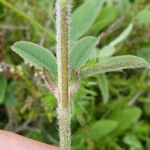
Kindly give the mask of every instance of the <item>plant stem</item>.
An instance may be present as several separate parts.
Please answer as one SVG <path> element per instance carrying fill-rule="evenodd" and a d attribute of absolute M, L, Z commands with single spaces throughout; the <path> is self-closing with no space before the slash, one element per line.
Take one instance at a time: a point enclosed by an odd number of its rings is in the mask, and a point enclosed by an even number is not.
<path fill-rule="evenodd" d="M 70 134 L 70 123 L 71 117 L 70 113 L 71 113 L 70 103 L 68 85 L 68 60 L 69 40 L 69 25 L 70 5 L 69 7 L 70 0 L 57 0 L 56 9 L 57 13 L 56 20 L 57 24 L 56 29 L 57 27 L 57 51 L 58 71 L 58 111 L 57 109 L 58 115 L 59 130 L 60 138 L 60 149 L 63 150 L 70 150 L 71 137 Z"/>

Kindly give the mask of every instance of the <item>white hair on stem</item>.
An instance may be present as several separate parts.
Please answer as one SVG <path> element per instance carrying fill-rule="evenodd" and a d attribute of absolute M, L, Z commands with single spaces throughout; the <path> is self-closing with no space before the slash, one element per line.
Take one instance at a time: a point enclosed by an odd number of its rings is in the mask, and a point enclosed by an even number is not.
<path fill-rule="evenodd" d="M 70 18 L 70 13 L 71 7 L 70 0 L 57 0 L 56 5 L 56 30 L 57 36 L 56 34 L 57 43 L 56 48 L 57 46 L 57 53 L 58 73 L 58 106 L 57 110 L 58 116 L 59 134 L 60 140 L 60 150 L 70 150 L 71 140 L 71 131 L 70 127 L 71 121 L 71 102 L 69 94 L 69 88 L 68 83 L 69 83 L 68 64 L 68 60 L 69 42 L 69 38 Z"/>

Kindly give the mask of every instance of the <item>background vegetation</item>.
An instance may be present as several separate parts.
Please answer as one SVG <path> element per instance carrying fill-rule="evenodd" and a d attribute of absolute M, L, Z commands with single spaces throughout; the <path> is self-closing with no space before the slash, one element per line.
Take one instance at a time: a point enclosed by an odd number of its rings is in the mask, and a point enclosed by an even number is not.
<path fill-rule="evenodd" d="M 17 54 L 10 50 L 10 46 L 16 41 L 21 40 L 29 40 L 49 48 L 55 53 L 55 47 L 53 41 L 50 40 L 46 33 L 41 30 L 36 23 L 32 23 L 36 21 L 44 26 L 44 28 L 55 33 L 55 0 L 9 0 L 9 3 L 21 10 L 27 15 L 32 17 L 34 21 L 28 20 L 18 13 L 0 3 L 0 129 L 9 130 L 40 141 L 57 145 L 59 144 L 56 116 L 56 102 L 54 98 L 44 86 L 41 72 L 32 66 L 28 67 L 27 63 L 22 60 Z M 72 127 L 73 134 L 72 139 L 73 150 L 150 150 L 150 72 L 146 69 L 125 71 L 105 74 L 82 80 L 81 87 L 77 93 L 73 98 Z M 86 35 L 93 35 L 101 38 L 97 47 L 103 51 L 100 55 L 116 55 L 129 54 L 141 56 L 150 61 L 150 0 L 106 0 L 105 4 L 102 8 Z M 122 42 L 112 47 L 108 47 L 111 42 L 120 35 L 124 30 L 126 35 L 123 37 Z M 84 0 L 74 0 L 73 11 L 78 7 L 83 4 Z M 134 26 L 129 35 L 125 29 L 132 21 Z M 94 60 L 87 62 L 87 65 L 94 64 Z"/>

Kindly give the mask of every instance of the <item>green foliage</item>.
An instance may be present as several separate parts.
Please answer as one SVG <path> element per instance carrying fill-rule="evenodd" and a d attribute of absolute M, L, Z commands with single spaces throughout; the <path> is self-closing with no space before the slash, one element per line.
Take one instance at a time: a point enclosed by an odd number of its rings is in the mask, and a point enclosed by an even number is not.
<path fill-rule="evenodd" d="M 37 67 L 41 69 L 45 66 L 49 71 L 55 75 L 57 75 L 57 68 L 56 59 L 53 54 L 49 50 L 38 45 L 30 42 L 20 41 L 21 42 L 17 42 L 10 48 L 14 51 L 21 56 L 27 61 L 33 64 Z"/>
<path fill-rule="evenodd" d="M 90 69 L 90 78 L 85 78 L 81 80 L 79 89 L 75 96 L 71 96 L 72 100 L 72 150 L 148 150 L 150 142 L 150 112 L 149 69 L 135 70 L 126 70 L 122 71 L 122 69 L 134 68 L 149 67 L 150 54 L 149 50 L 150 44 L 149 4 L 149 0 L 138 0 L 134 1 L 126 0 L 114 0 L 106 1 L 90 0 L 73 1 L 73 12 L 72 27 L 74 28 L 71 32 L 72 41 L 69 53 L 71 69 L 73 72 L 70 76 L 71 81 L 70 86 L 77 71 L 81 71 L 81 76 L 87 77 L 89 69 L 96 68 L 96 73 Z M 3 88 L 3 84 L 0 83 L 0 93 L 5 93 L 0 106 L 0 128 L 10 130 L 31 138 L 44 142 L 58 145 L 59 141 L 57 129 L 56 113 L 55 111 L 57 103 L 54 97 L 47 90 L 43 83 L 42 72 L 43 66 L 47 66 L 46 73 L 50 80 L 57 83 L 57 68 L 55 53 L 54 40 L 47 38 L 47 31 L 52 33 L 53 37 L 55 30 L 55 11 L 54 0 L 39 1 L 35 0 L 28 1 L 28 7 L 21 1 L 11 0 L 7 3 L 15 4 L 15 8 L 11 9 L 0 0 L 2 9 L 2 18 L 0 27 L 5 36 L 1 36 L 5 44 L 1 44 L 3 53 L 2 61 L 9 64 L 12 68 L 16 68 L 14 74 L 6 74 L 10 72 L 5 72 L 5 79 L 8 78 L 7 83 L 7 88 Z M 49 48 L 54 52 L 54 55 L 47 49 L 38 46 L 35 48 L 23 49 L 21 43 L 16 45 L 15 50 L 22 57 L 26 59 L 33 58 L 28 61 L 38 67 L 40 70 L 30 67 L 21 61 L 10 49 L 10 45 L 19 39 L 29 40 Z M 42 24 L 42 29 L 27 18 L 20 14 L 22 18 L 19 15 L 18 10 L 34 20 L 38 20 L 38 24 Z M 41 55 L 33 55 L 32 50 L 39 51 Z M 116 71 L 120 72 L 114 74 L 110 73 L 104 74 L 104 72 Z M 120 23 L 116 24 L 119 17 L 124 18 Z M 46 50 L 47 55 L 41 58 L 42 54 Z M 99 35 L 106 35 L 99 41 Z M 113 24 L 115 24 L 115 28 L 108 28 Z M 35 47 L 35 44 L 31 45 L 31 47 Z M 138 57 L 128 55 L 138 55 Z M 1 69 L 1 61 L 0 63 L 0 71 Z M 89 48 L 88 43 L 91 43 Z"/>
<path fill-rule="evenodd" d="M 113 130 L 117 128 L 118 124 L 116 121 L 112 120 L 104 120 L 100 119 L 102 120 L 98 121 L 95 123 L 91 125 L 91 129 L 90 133 L 88 137 L 90 138 L 91 137 L 93 139 L 98 139 L 103 137 L 107 135 L 113 131 Z"/>
<path fill-rule="evenodd" d="M 133 24 L 131 22 L 126 29 L 114 40 L 107 45 L 105 46 L 100 50 L 98 55 L 100 56 L 98 57 L 109 57 L 115 54 L 117 50 L 115 47 L 116 46 L 122 42 L 128 37 L 131 32 L 133 28 Z"/>
<path fill-rule="evenodd" d="M 97 38 L 93 37 L 86 37 L 82 39 L 77 42 L 73 47 L 70 52 L 69 57 L 69 69 L 71 73 L 73 69 L 79 69 L 83 66 L 85 65 L 86 61 L 90 58 L 94 51 L 94 47 L 96 46 Z"/>
<path fill-rule="evenodd" d="M 3 21 L 4 17 L 5 19 L 4 12 L 4 7 L 3 9 L 2 5 L 0 5 L 0 22 Z"/>
<path fill-rule="evenodd" d="M 47 30 L 40 24 L 35 20 L 30 17 L 31 16 L 25 15 L 27 14 L 23 12 L 15 7 L 10 3 L 5 0 L 0 0 L 0 4 L 1 2 L 2 4 L 10 9 L 15 12 L 19 15 L 26 19 L 32 24 L 40 29 L 49 35 L 49 36 L 54 43 L 55 39 L 55 38 L 53 33 Z"/>
<path fill-rule="evenodd" d="M 77 144 L 77 143 L 82 141 L 83 140 L 90 139 L 95 140 L 106 136 L 110 133 L 115 129 L 116 129 L 116 128 L 118 124 L 116 121 L 112 120 L 108 120 L 104 119 L 106 120 L 100 120 L 93 123 L 81 130 L 80 129 L 76 135 L 74 135 L 73 140 L 73 142 Z"/>
<path fill-rule="evenodd" d="M 133 24 L 131 24 L 133 23 L 129 24 L 127 28 L 113 41 L 109 44 L 112 48 L 113 47 L 117 45 L 126 39 L 131 32 L 133 28 Z"/>
<path fill-rule="evenodd" d="M 0 103 L 1 105 L 4 101 L 6 92 L 7 84 L 7 78 L 5 76 L 1 76 L 0 74 L 0 90 L 1 88 L 0 93 Z"/>
<path fill-rule="evenodd" d="M 144 47 L 142 48 L 137 51 L 137 55 L 147 60 L 148 61 L 150 61 L 150 47 Z"/>
<path fill-rule="evenodd" d="M 137 16 L 138 21 L 142 24 L 146 24 L 150 23 L 150 10 L 146 9 L 145 9 L 141 11 L 140 11 Z"/>
<path fill-rule="evenodd" d="M 113 55 L 113 53 L 114 55 L 117 49 L 116 48 L 111 46 L 112 45 L 106 45 L 108 46 L 104 46 L 99 52 L 98 56 L 101 58 L 105 57 L 109 57 Z"/>
<path fill-rule="evenodd" d="M 105 1 L 105 0 L 88 0 L 80 6 L 75 11 L 72 16 L 71 31 L 71 41 L 77 40 L 77 39 L 86 34 L 86 33 L 91 27 L 95 21 L 99 14 Z M 89 8 L 90 5 L 90 10 Z"/>
<path fill-rule="evenodd" d="M 142 58 L 135 56 L 127 55 L 125 56 L 118 56 L 105 59 L 101 59 L 97 65 L 90 67 L 87 68 L 82 70 L 81 73 L 81 77 L 84 78 L 90 76 L 92 76 L 98 74 L 102 74 L 107 72 L 120 71 L 124 69 L 128 69 L 141 68 L 149 68 L 150 66 L 150 64 Z"/>
<path fill-rule="evenodd" d="M 132 108 L 127 108 L 123 110 L 115 110 L 111 113 L 110 118 L 114 120 L 119 123 L 119 124 L 116 131 L 112 134 L 117 135 L 121 134 L 121 133 L 129 128 L 137 122 L 141 115 L 141 111 L 140 109 L 135 107 L 130 107 Z"/>
<path fill-rule="evenodd" d="M 109 100 L 109 86 L 108 82 L 107 77 L 105 74 L 102 74 L 98 76 L 97 79 L 98 85 L 101 91 L 102 96 L 104 104 L 106 104 Z"/>
<path fill-rule="evenodd" d="M 107 6 L 104 6 L 100 13 L 95 22 L 92 26 L 90 30 L 91 35 L 92 34 L 96 34 L 105 28 L 113 22 L 117 17 L 117 8 L 115 7 L 110 3 L 108 4 L 105 5 Z"/>
<path fill-rule="evenodd" d="M 137 137 L 133 135 L 129 134 L 128 134 L 124 137 L 123 141 L 131 148 L 129 149 L 142 150 L 143 150 L 143 149 L 142 145 Z"/>
<path fill-rule="evenodd" d="M 26 137 L 30 138 L 43 142 L 46 140 L 45 134 L 43 133 L 41 132 L 43 131 L 38 130 L 36 131 L 32 131 L 27 133 L 26 136 Z"/>

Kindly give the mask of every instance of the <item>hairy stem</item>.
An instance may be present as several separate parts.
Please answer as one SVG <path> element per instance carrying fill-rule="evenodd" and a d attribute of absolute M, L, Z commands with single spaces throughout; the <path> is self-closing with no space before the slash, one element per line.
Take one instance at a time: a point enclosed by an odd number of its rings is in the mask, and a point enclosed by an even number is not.
<path fill-rule="evenodd" d="M 58 115 L 59 130 L 60 138 L 60 149 L 63 150 L 70 150 L 70 126 L 70 102 L 71 104 L 69 97 L 68 78 L 68 59 L 69 39 L 69 23 L 70 5 L 69 7 L 70 0 L 57 0 L 56 8 L 57 14 L 56 18 L 57 26 L 57 51 L 58 71 L 58 111 L 57 109 Z"/>
<path fill-rule="evenodd" d="M 60 150 L 70 150 L 71 140 L 71 136 L 70 123 L 71 117 L 70 112 L 71 114 L 70 107 L 66 108 L 61 108 L 63 107 L 59 105 L 57 110 L 58 114 L 59 131 L 60 143 Z"/>

